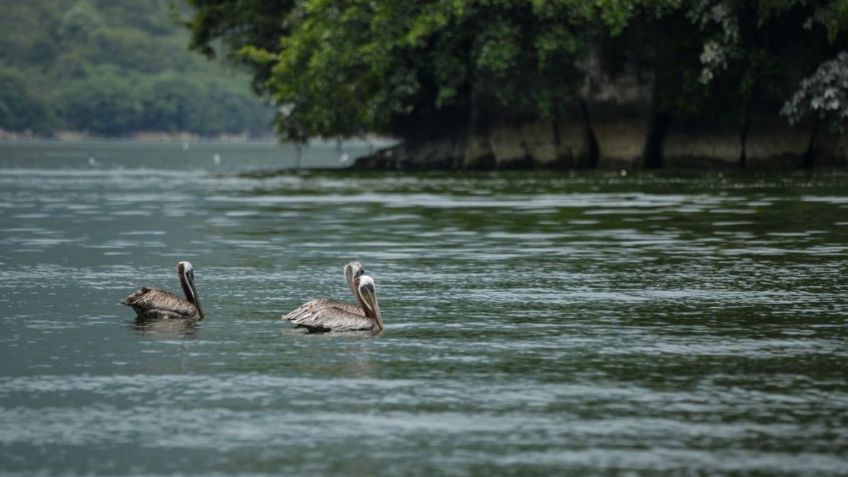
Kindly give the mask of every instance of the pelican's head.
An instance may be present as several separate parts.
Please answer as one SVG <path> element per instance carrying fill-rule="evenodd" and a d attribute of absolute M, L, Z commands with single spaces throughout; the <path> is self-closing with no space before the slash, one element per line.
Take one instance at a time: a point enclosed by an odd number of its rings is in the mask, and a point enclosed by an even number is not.
<path fill-rule="evenodd" d="M 355 282 L 359 296 L 366 308 L 366 315 L 367 315 L 376 321 L 379 331 L 384 328 L 377 298 L 375 284 L 372 277 L 363 274 L 358 277 Z"/>
<path fill-rule="evenodd" d="M 358 261 L 353 261 L 345 265 L 344 270 L 345 280 L 348 284 L 350 288 L 355 290 L 354 284 L 354 280 L 365 273 L 364 265 Z"/>
<path fill-rule="evenodd" d="M 181 261 L 177 263 L 177 271 L 180 276 L 185 276 L 189 281 L 193 283 L 194 279 L 193 267 L 191 263 L 187 261 Z"/>

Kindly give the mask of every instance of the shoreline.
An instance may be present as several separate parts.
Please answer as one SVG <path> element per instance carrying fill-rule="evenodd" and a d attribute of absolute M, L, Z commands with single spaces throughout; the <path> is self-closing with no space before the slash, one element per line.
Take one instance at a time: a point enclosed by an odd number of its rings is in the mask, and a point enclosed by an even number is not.
<path fill-rule="evenodd" d="M 177 142 L 221 142 L 232 143 L 265 142 L 277 141 L 277 137 L 273 135 L 261 136 L 235 135 L 203 136 L 191 133 L 139 133 L 127 136 L 94 136 L 82 133 L 70 132 L 65 132 L 48 135 L 40 135 L 24 133 L 18 133 L 0 130 L 0 142 L 45 142 L 68 143 L 99 142 L 145 142 L 154 143 Z"/>
<path fill-rule="evenodd" d="M 295 143 L 281 141 L 279 137 L 274 135 L 256 136 L 240 135 L 203 136 L 189 133 L 170 134 L 166 133 L 141 133 L 128 136 L 93 136 L 77 133 L 57 134 L 52 136 L 16 133 L 0 130 L 0 144 L 41 144 L 45 143 L 66 144 L 105 143 L 188 144 L 274 144 L 282 146 L 295 146 Z M 351 146 L 373 147 L 375 151 L 396 145 L 395 139 L 378 136 L 367 136 L 363 138 L 351 138 L 342 140 L 342 145 Z M 305 147 L 335 147 L 337 141 L 315 138 L 306 142 Z"/>
<path fill-rule="evenodd" d="M 673 157 L 666 158 L 661 168 L 647 168 L 639 154 L 628 157 L 609 157 L 602 154 L 594 164 L 582 163 L 578 161 L 542 161 L 529 151 L 521 151 L 522 161 L 493 160 L 485 164 L 467 164 L 459 157 L 443 161 L 423 160 L 399 142 L 390 138 L 372 136 L 364 138 L 354 138 L 342 141 L 342 148 L 368 148 L 367 152 L 353 155 L 346 169 L 353 171 L 393 172 L 438 171 L 448 172 L 471 171 L 487 172 L 508 171 L 535 171 L 556 173 L 574 171 L 620 171 L 624 173 L 652 170 L 682 170 L 706 172 L 757 171 L 790 171 L 816 169 L 828 169 L 845 170 L 848 166 L 844 156 L 837 154 L 822 157 L 813 166 L 804 166 L 802 154 L 780 154 L 769 157 L 751 157 L 743 167 L 735 158 L 711 156 L 695 150 Z M 187 133 L 173 134 L 148 133 L 129 136 L 92 136 L 81 134 L 67 134 L 48 136 L 25 134 L 11 134 L 4 131 L 0 135 L 0 146 L 26 146 L 81 147 L 98 144 L 126 147 L 177 147 L 186 150 L 195 146 L 219 146 L 230 147 L 247 146 L 296 150 L 297 145 L 290 142 L 282 142 L 275 136 L 250 137 L 246 135 L 207 137 Z M 336 140 L 311 139 L 304 148 L 332 149 L 340 147 Z M 458 156 L 454 151 L 440 151 L 447 157 Z"/>

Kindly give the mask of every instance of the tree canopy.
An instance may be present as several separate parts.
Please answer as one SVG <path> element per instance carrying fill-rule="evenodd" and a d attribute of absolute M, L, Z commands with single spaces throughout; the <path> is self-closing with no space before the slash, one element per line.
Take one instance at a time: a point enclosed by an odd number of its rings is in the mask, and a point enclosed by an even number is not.
<path fill-rule="evenodd" d="M 634 65 L 652 75 L 657 109 L 670 117 L 738 121 L 764 111 L 778 111 L 798 88 L 801 80 L 845 48 L 848 0 L 591 0 L 435 0 L 421 3 L 398 0 L 313 0 L 273 2 L 230 0 L 187 0 L 194 10 L 189 21 L 193 47 L 207 54 L 219 53 L 251 69 L 257 90 L 272 97 L 279 108 L 276 127 L 284 137 L 299 140 L 312 136 L 349 136 L 369 132 L 394 134 L 410 140 L 445 129 L 485 127 L 487 122 L 528 117 L 558 117 L 564 108 L 587 94 L 587 78 L 596 64 L 613 76 L 624 64 Z"/>

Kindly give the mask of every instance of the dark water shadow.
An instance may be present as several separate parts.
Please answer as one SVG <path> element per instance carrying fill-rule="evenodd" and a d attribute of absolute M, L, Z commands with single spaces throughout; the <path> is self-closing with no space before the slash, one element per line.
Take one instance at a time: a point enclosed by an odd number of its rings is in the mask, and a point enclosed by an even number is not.
<path fill-rule="evenodd" d="M 289 335 L 302 335 L 310 337 L 314 339 L 322 338 L 326 339 L 365 338 L 375 338 L 381 336 L 384 330 L 378 331 L 361 330 L 351 331 L 335 332 L 327 330 L 311 330 L 304 326 L 296 326 L 294 327 L 288 327 L 283 330 L 283 333 Z"/>
<path fill-rule="evenodd" d="M 134 332 L 146 338 L 160 340 L 189 339 L 193 339 L 197 338 L 197 334 L 199 322 L 197 320 L 181 319 L 166 319 L 156 318 L 136 317 L 135 319 L 127 323 L 128 328 Z"/>

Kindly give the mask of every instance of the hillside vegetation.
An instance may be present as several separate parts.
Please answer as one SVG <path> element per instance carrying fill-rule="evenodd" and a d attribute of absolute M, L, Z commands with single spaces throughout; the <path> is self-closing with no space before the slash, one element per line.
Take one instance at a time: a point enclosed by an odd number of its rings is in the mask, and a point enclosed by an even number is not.
<path fill-rule="evenodd" d="M 188 132 L 204 135 L 247 132 L 256 136 L 268 130 L 272 113 L 250 90 L 250 78 L 187 51 L 189 34 L 174 19 L 172 1 L 98 0 L 0 0 L 0 129 L 46 135 L 63 130 L 77 131 L 100 136 L 120 136 L 143 131 L 168 132 Z"/>

